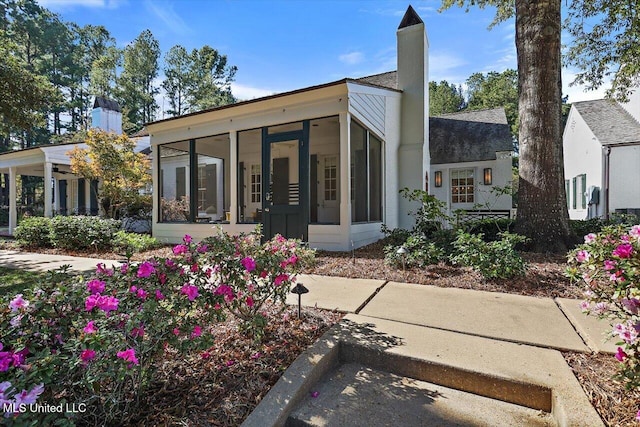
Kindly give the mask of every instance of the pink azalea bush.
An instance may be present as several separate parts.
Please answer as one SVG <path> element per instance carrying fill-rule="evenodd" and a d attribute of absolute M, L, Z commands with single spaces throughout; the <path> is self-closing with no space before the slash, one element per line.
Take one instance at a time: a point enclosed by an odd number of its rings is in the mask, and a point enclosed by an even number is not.
<path fill-rule="evenodd" d="M 616 341 L 618 348 L 615 357 L 620 363 L 620 376 L 629 388 L 640 388 L 640 225 L 630 226 L 605 227 L 601 233 L 585 235 L 585 242 L 570 254 L 568 274 L 575 281 L 580 281 L 584 284 L 586 300 L 581 304 L 582 310 L 610 320 L 612 325 L 611 335 Z"/>
<path fill-rule="evenodd" d="M 211 328 L 229 314 L 244 320 L 243 328 L 259 341 L 267 321 L 260 308 L 268 301 L 282 304 L 304 263 L 313 257 L 312 251 L 302 248 L 300 242 L 277 237 L 261 245 L 259 232 L 246 235 L 230 236 L 220 231 L 218 235 L 197 244 L 188 235 L 169 258 L 154 258 L 138 264 L 126 264 L 118 268 L 99 265 L 91 278 L 75 277 L 59 272 L 54 273 L 38 288 L 26 290 L 21 294 L 0 296 L 0 402 L 43 401 L 50 404 L 83 403 L 93 409 L 87 413 L 63 414 L 0 413 L 5 418 L 0 424 L 48 424 L 64 415 L 70 422 L 116 424 L 133 412 L 137 398 L 152 382 L 155 364 L 169 355 L 199 352 L 212 346 Z"/>

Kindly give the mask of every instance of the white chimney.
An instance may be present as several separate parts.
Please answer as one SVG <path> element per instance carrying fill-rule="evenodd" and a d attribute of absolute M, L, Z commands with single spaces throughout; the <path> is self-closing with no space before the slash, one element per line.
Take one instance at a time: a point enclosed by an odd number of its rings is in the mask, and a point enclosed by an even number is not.
<path fill-rule="evenodd" d="M 399 177 L 400 188 L 407 187 L 411 189 L 426 189 L 426 178 L 430 170 L 430 165 L 428 117 L 429 107 L 428 53 L 429 45 L 425 25 L 413 8 L 409 6 L 397 30 L 397 71 L 398 89 L 402 90 L 401 113 L 401 129 L 399 155 Z M 412 207 L 404 198 L 400 198 L 400 212 L 408 212 Z M 411 217 L 405 216 L 401 221 L 400 226 L 404 228 L 410 228 Z"/>
<path fill-rule="evenodd" d="M 118 134 L 122 134 L 122 114 L 120 106 L 116 101 L 101 97 L 95 97 L 92 113 L 92 123 L 91 127 Z"/>

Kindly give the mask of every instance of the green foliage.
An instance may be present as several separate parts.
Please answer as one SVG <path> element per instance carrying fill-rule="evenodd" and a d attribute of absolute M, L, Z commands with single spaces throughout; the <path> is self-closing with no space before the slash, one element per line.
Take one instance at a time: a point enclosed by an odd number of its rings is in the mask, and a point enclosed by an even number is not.
<path fill-rule="evenodd" d="M 486 109 L 504 107 L 507 118 L 513 137 L 517 140 L 519 123 L 518 114 L 518 79 L 517 70 L 509 69 L 502 72 L 474 73 L 468 78 L 466 82 L 468 89 L 468 110 Z"/>
<path fill-rule="evenodd" d="M 26 217 L 20 221 L 19 225 L 15 228 L 14 236 L 19 245 L 25 247 L 52 247 L 51 232 L 51 219 L 44 217 Z"/>
<path fill-rule="evenodd" d="M 581 305 L 584 312 L 595 315 L 610 322 L 613 328 L 611 334 L 619 347 L 615 356 L 620 363 L 617 378 L 623 381 L 628 389 L 640 389 L 640 225 L 629 226 L 618 225 L 614 226 L 606 226 L 598 233 L 591 233 L 583 237 L 585 242 L 569 254 L 567 274 L 574 282 L 583 284 L 585 300 Z"/>
<path fill-rule="evenodd" d="M 407 188 L 403 188 L 400 192 L 401 196 L 412 202 L 418 202 L 420 205 L 417 211 L 412 211 L 408 214 L 415 216 L 415 224 L 413 232 L 419 232 L 426 235 L 443 228 L 443 223 L 451 219 L 446 213 L 446 203 L 427 193 L 426 191 L 418 189 L 411 190 Z"/>
<path fill-rule="evenodd" d="M 153 121 L 158 107 L 155 97 L 159 92 L 159 88 L 154 85 L 154 80 L 158 75 L 159 68 L 158 61 L 161 53 L 158 41 L 149 30 L 145 30 L 124 49 L 123 58 L 123 70 L 118 80 L 117 96 L 127 108 L 123 110 L 131 126 L 126 132 L 132 133 L 141 129 L 144 123 Z"/>
<path fill-rule="evenodd" d="M 131 253 L 142 252 L 156 248 L 160 246 L 160 243 L 154 237 L 144 234 L 132 233 L 121 230 L 113 234 L 112 245 L 114 249 L 127 253 Z"/>
<path fill-rule="evenodd" d="M 466 102 L 461 85 L 456 86 L 443 80 L 439 83 L 433 82 L 429 82 L 429 116 L 436 116 L 444 114 L 457 112 L 463 110 L 466 106 Z"/>
<path fill-rule="evenodd" d="M 595 90 L 611 80 L 611 88 L 607 90 L 607 95 L 622 101 L 626 100 L 632 88 L 637 86 L 640 73 L 640 64 L 638 60 L 640 53 L 638 19 L 637 2 L 613 0 L 572 0 L 568 9 L 569 11 L 565 26 L 573 41 L 566 54 L 567 63 L 574 66 L 579 70 L 573 83 L 586 85 L 587 89 Z"/>
<path fill-rule="evenodd" d="M 398 253 L 399 246 L 388 245 L 384 248 L 385 256 L 385 261 L 389 264 L 396 267 L 416 267 L 423 268 L 429 265 L 436 264 L 445 258 L 444 250 L 434 242 L 422 235 L 410 235 L 401 246 L 408 252 L 404 255 Z"/>
<path fill-rule="evenodd" d="M 15 294 L 23 291 L 41 283 L 45 279 L 46 275 L 45 273 L 22 270 L 4 267 L 0 267 L 0 296 L 7 294 Z"/>
<path fill-rule="evenodd" d="M 482 275 L 485 279 L 493 279 L 497 278 L 504 279 L 510 278 L 518 276 L 523 276 L 526 272 L 526 263 L 515 249 L 515 245 L 526 242 L 526 238 L 517 234 L 505 233 L 501 233 L 501 239 L 493 242 L 484 242 L 482 234 L 471 234 L 460 231 L 457 236 L 456 240 L 453 244 L 456 250 L 456 255 L 451 257 L 452 262 L 465 266 L 471 267 Z"/>
<path fill-rule="evenodd" d="M 193 49 L 190 54 L 183 46 L 177 45 L 170 49 L 165 58 L 164 72 L 166 77 L 162 84 L 167 94 L 171 108 L 167 111 L 170 115 L 177 116 L 187 113 L 224 105 L 235 102 L 235 98 L 231 95 L 230 84 L 234 79 L 237 67 L 227 65 L 227 57 L 209 46 L 204 46 L 200 49 Z"/>
<path fill-rule="evenodd" d="M 510 232 L 514 226 L 515 220 L 510 218 L 498 218 L 494 219 L 484 219 L 472 221 L 465 223 L 465 231 L 471 234 L 480 234 L 483 236 L 483 240 L 488 241 L 495 241 L 501 239 L 501 233 L 506 232 Z"/>
<path fill-rule="evenodd" d="M 54 246 L 65 249 L 78 250 L 102 250 L 110 248 L 114 235 L 119 229 L 120 225 L 120 221 L 89 216 L 55 216 L 51 221 L 51 240 Z"/>

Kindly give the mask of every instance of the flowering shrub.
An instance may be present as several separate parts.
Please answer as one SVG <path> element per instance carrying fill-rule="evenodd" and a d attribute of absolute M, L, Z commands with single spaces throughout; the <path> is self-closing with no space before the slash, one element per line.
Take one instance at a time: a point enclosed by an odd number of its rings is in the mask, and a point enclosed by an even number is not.
<path fill-rule="evenodd" d="M 618 348 L 615 357 L 620 363 L 620 378 L 626 380 L 626 385 L 630 388 L 640 388 L 640 224 L 631 227 L 621 226 L 607 226 L 598 234 L 590 233 L 584 237 L 584 243 L 576 248 L 569 256 L 568 275 L 575 281 L 582 281 L 585 285 L 586 300 L 582 304 L 583 311 L 597 315 L 601 318 L 607 318 L 612 322 L 613 328 L 610 334 L 617 339 Z"/>
<path fill-rule="evenodd" d="M 3 332 L 0 342 L 0 403 L 36 403 L 39 399 L 47 402 L 82 404 L 91 409 L 84 413 L 53 414 L 13 411 L 4 412 L 7 424 L 49 423 L 63 416 L 69 421 L 90 424 L 114 424 L 123 422 L 132 414 L 139 395 L 152 383 L 155 364 L 170 354 L 184 354 L 209 348 L 212 343 L 211 327 L 230 313 L 245 321 L 245 329 L 259 339 L 267 321 L 260 310 L 267 299 L 282 304 L 305 260 L 312 258 L 312 252 L 300 247 L 299 242 L 278 237 L 262 245 L 258 233 L 233 237 L 221 232 L 218 236 L 196 244 L 186 235 L 183 244 L 175 246 L 171 257 L 150 259 L 139 264 L 125 264 L 117 268 L 98 265 L 95 274 L 90 278 L 74 277 L 56 272 L 38 288 L 27 290 L 20 294 L 0 298 L 0 328 Z"/>

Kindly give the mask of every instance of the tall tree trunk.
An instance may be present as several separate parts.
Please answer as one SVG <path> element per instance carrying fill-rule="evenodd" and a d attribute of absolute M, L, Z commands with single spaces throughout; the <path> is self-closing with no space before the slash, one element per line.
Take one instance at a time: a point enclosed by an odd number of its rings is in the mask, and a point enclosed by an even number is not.
<path fill-rule="evenodd" d="M 543 252 L 566 252 L 570 236 L 564 181 L 561 118 L 561 18 L 560 14 L 561 0 L 516 0 L 516 43 L 518 63 L 519 107 L 520 128 L 519 133 L 520 157 L 519 162 L 519 199 L 515 231 L 531 238 L 531 249 Z"/>

